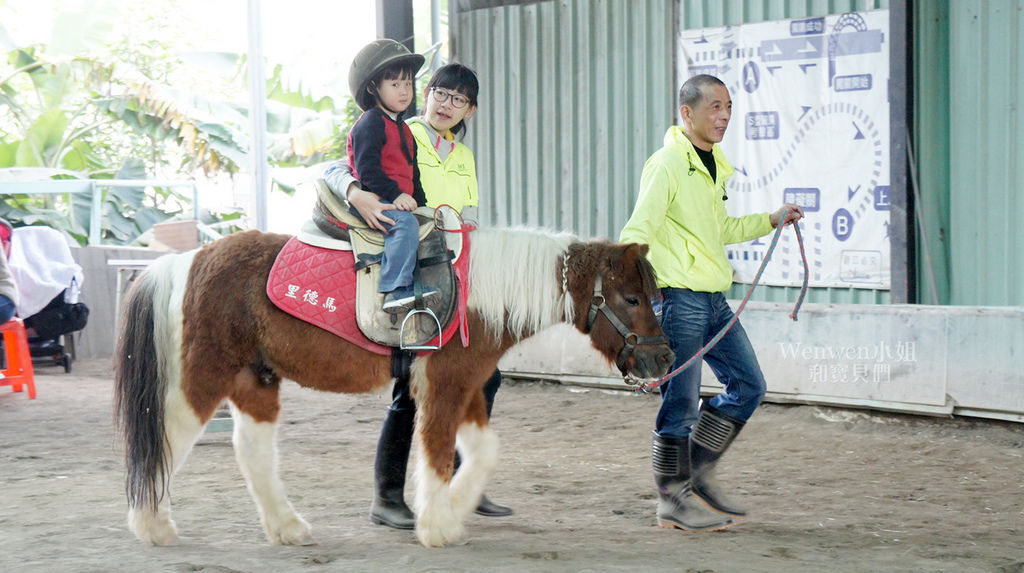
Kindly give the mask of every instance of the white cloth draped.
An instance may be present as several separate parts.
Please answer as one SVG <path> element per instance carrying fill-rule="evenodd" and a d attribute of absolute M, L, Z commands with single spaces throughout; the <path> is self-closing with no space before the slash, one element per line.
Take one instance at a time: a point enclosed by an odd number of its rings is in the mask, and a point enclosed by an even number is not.
<path fill-rule="evenodd" d="M 37 313 L 65 289 L 70 289 L 66 298 L 67 302 L 77 302 L 78 295 L 84 276 L 81 266 L 74 261 L 69 247 L 64 237 L 60 232 L 48 227 L 36 226 L 27 226 L 14 229 L 12 238 L 9 264 L 19 291 L 20 301 L 17 314 L 25 319 Z"/>

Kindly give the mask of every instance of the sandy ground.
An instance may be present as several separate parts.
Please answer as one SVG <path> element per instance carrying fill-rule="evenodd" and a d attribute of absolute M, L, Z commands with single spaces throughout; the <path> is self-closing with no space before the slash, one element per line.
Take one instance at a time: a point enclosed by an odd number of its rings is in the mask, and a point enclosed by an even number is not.
<path fill-rule="evenodd" d="M 317 545 L 305 547 L 268 546 L 233 456 L 229 432 L 206 432 L 173 485 L 174 515 L 184 544 L 169 548 L 143 547 L 126 528 L 122 464 L 111 427 L 111 377 L 107 361 L 79 361 L 70 375 L 55 367 L 38 370 L 36 401 L 0 386 L 0 571 L 421 571 L 977 571 L 1024 572 L 1024 426 L 1006 423 L 912 417 L 806 406 L 763 405 L 721 464 L 722 478 L 755 513 L 742 524 L 724 532 L 695 534 L 657 528 L 649 454 L 651 425 L 658 405 L 658 397 L 533 382 L 506 382 L 498 396 L 493 423 L 502 439 L 501 465 L 487 489 L 492 500 L 515 507 L 516 514 L 506 518 L 470 517 L 466 544 L 440 550 L 420 547 L 412 534 L 372 525 L 368 520 L 374 446 L 388 395 L 326 395 L 286 384 L 284 418 L 279 437 L 284 478 L 296 509 L 313 525 Z"/>

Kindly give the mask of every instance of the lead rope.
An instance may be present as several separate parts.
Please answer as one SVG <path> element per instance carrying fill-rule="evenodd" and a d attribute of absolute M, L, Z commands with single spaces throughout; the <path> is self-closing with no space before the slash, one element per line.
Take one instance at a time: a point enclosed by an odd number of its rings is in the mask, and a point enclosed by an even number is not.
<path fill-rule="evenodd" d="M 744 309 L 758 283 L 763 272 L 777 244 L 784 226 L 780 224 L 775 231 L 771 243 L 759 268 L 744 298 L 731 319 L 701 350 L 679 367 L 651 384 L 640 383 L 635 387 L 638 393 L 646 393 L 653 390 L 700 360 L 718 343 L 733 326 Z M 801 232 L 798 223 L 794 222 L 792 226 L 796 234 L 804 271 L 802 287 L 792 312 L 789 314 L 789 318 L 796 322 L 799 310 L 803 303 L 808 287 L 808 281 L 809 269 L 807 261 Z M 785 221 L 790 210 L 786 210 L 780 220 Z"/>

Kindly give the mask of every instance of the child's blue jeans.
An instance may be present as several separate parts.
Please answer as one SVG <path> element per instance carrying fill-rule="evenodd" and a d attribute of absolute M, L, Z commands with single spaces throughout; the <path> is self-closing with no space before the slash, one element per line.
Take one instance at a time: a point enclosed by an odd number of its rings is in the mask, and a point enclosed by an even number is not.
<path fill-rule="evenodd" d="M 379 292 L 384 293 L 390 292 L 400 287 L 413 286 L 413 275 L 417 261 L 419 222 L 411 211 L 393 210 L 387 210 L 382 213 L 396 222 L 394 225 L 383 223 L 388 232 L 385 238 L 385 244 L 381 262 L 381 274 Z M 362 218 L 354 208 L 349 208 L 350 212 Z"/>

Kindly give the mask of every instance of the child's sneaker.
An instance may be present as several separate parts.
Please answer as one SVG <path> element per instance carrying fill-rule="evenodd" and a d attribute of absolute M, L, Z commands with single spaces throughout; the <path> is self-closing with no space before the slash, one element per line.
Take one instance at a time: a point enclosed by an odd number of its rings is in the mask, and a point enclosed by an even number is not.
<path fill-rule="evenodd" d="M 413 308 L 415 304 L 415 292 L 413 286 L 407 286 L 397 288 L 385 295 L 384 301 L 382 309 L 385 313 L 392 314 L 402 314 Z M 426 301 L 439 294 L 439 290 L 425 287 L 421 297 Z"/>

